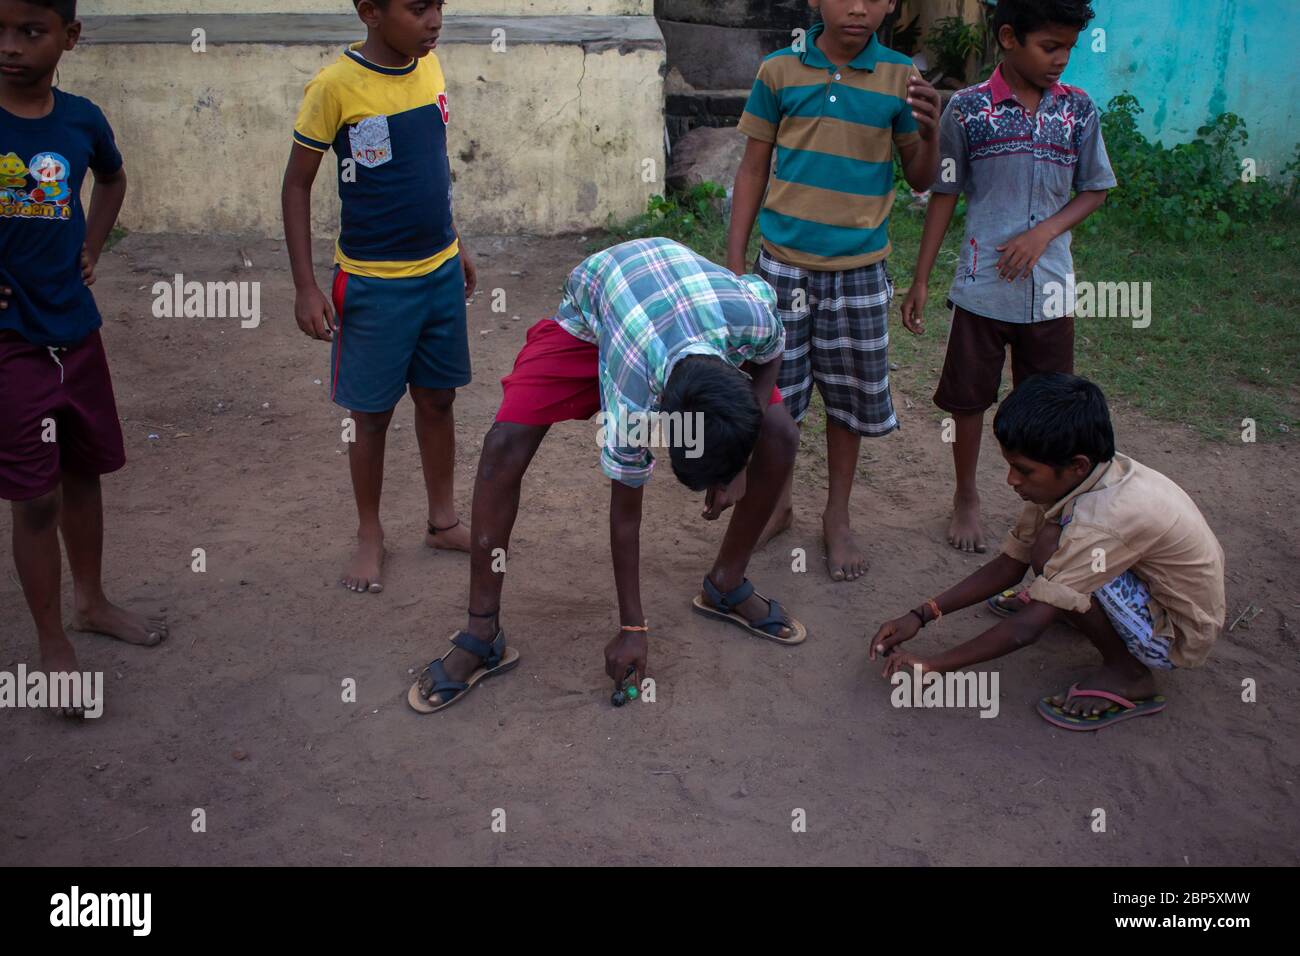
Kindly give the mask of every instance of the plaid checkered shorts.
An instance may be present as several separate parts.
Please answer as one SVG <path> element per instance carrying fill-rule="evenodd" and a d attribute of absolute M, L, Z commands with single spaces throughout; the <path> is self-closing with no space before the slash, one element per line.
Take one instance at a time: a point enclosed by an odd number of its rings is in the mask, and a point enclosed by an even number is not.
<path fill-rule="evenodd" d="M 835 272 L 810 271 L 780 262 L 761 249 L 755 271 L 777 291 L 778 314 L 786 330 L 785 350 L 777 384 L 793 419 L 802 422 L 811 399 L 813 383 L 817 385 L 829 419 L 862 436 L 881 436 L 900 428 L 890 395 L 888 349 L 888 310 L 894 291 L 884 260 L 861 268 Z"/>

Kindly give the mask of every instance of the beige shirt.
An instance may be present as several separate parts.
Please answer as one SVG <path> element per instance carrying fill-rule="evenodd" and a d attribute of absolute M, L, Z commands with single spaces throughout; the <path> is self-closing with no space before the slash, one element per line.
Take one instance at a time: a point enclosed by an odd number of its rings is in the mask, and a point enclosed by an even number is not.
<path fill-rule="evenodd" d="M 1068 611 L 1083 612 L 1089 608 L 1092 593 L 1129 569 L 1148 586 L 1154 634 L 1171 638 L 1170 659 L 1178 667 L 1203 664 L 1225 621 L 1224 558 L 1221 546 L 1192 499 L 1168 477 L 1119 453 L 1112 461 L 1098 465 L 1076 489 L 1047 509 L 1029 502 L 1004 542 L 1002 551 L 1016 560 L 1029 563 L 1033 542 L 1046 521 L 1069 520 L 1062 530 L 1059 546 L 1028 591 L 1031 598 Z"/>

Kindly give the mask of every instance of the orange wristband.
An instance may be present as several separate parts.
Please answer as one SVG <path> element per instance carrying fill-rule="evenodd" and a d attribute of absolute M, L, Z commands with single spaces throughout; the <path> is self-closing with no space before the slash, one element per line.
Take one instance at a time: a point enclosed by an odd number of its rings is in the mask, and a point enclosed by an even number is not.
<path fill-rule="evenodd" d="M 937 604 L 936 600 L 932 598 L 927 601 L 927 604 L 933 614 L 932 621 L 937 622 L 942 617 L 942 613 Z"/>
<path fill-rule="evenodd" d="M 648 625 L 636 626 L 630 626 L 624 625 L 619 628 L 623 631 L 640 632 L 648 632 Z"/>

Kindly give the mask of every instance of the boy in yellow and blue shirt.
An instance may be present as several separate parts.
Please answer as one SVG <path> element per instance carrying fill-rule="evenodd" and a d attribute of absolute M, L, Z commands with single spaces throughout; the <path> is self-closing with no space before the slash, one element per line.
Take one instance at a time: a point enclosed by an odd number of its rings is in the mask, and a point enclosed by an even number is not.
<path fill-rule="evenodd" d="M 452 184 L 447 149 L 448 102 L 444 77 L 434 51 L 442 26 L 442 0 L 353 0 L 367 31 L 366 41 L 352 45 L 308 84 L 294 128 L 294 142 L 283 185 L 285 234 L 296 288 L 295 319 L 306 334 L 331 343 L 330 395 L 355 421 L 355 440 L 349 444 L 349 461 L 359 520 L 358 549 L 341 576 L 341 585 L 358 592 L 382 590 L 383 533 L 379 518 L 385 437 L 395 406 L 408 387 L 415 406 L 415 420 L 428 498 L 428 546 L 469 550 L 468 528 L 460 522 L 453 500 L 455 390 L 471 381 L 465 304 L 475 287 L 475 268 L 458 236 L 452 212 Z M 333 148 L 337 158 L 341 213 L 331 297 L 318 288 L 312 268 L 309 194 L 324 151 Z"/>

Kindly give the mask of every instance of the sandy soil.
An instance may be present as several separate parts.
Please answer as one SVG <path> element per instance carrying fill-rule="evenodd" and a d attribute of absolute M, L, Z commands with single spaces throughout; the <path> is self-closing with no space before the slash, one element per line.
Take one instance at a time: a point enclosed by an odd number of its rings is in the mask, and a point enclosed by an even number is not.
<path fill-rule="evenodd" d="M 1296 465 L 1287 447 L 1206 445 L 1179 428 L 1118 408 L 1121 449 L 1176 478 L 1198 501 L 1227 549 L 1231 612 L 1253 601 L 1264 613 L 1219 641 L 1207 667 L 1167 677 L 1168 711 L 1091 736 L 1057 731 L 1034 715 L 1032 702 L 1087 672 L 1095 658 L 1081 637 L 1062 629 L 1001 663 L 1001 715 L 892 709 L 887 685 L 865 659 L 865 638 L 879 623 L 977 566 L 943 541 L 951 471 L 930 400 L 936 369 L 900 368 L 893 384 L 905 431 L 869 445 L 853 513 L 874 562 L 868 578 L 852 584 L 829 582 L 820 560 L 821 449 L 807 439 L 799 466 L 797 527 L 755 558 L 750 576 L 809 625 L 808 643 L 787 649 L 698 618 L 687 607 L 723 530 L 698 518 L 702 503 L 662 471 L 647 493 L 642 566 L 658 701 L 612 710 L 600 651 L 617 622 L 606 530 L 607 484 L 598 471 L 592 425 L 556 427 L 527 477 L 504 601 L 504 623 L 522 664 L 445 713 L 420 718 L 403 701 L 411 676 L 462 622 L 468 558 L 423 547 L 424 502 L 409 401 L 400 406 L 390 439 L 384 512 L 390 552 L 383 594 L 357 596 L 334 585 L 355 525 L 336 408 L 327 399 L 327 349 L 297 332 L 286 258 L 278 243 L 230 238 L 129 237 L 102 261 L 97 288 L 130 463 L 106 481 L 109 589 L 132 607 L 167 607 L 173 637 L 156 650 L 75 635 L 82 666 L 107 675 L 105 716 L 78 726 L 29 709 L 0 714 L 0 863 L 107 864 L 458 863 L 1291 864 L 1297 840 L 1298 716 Z M 583 256 L 578 239 L 477 241 L 483 291 L 469 311 L 476 382 L 459 397 L 459 494 L 465 514 L 480 441 L 527 325 L 555 305 L 564 273 Z M 200 279 L 261 279 L 263 324 L 242 330 L 235 319 L 153 319 L 150 286 L 179 272 Z M 0 669 L 35 663 L 35 636 L 6 550 L 1 577 Z M 988 530 L 996 536 L 1018 505 L 987 446 L 981 477 Z M 994 619 L 983 610 L 952 617 L 916 646 L 971 637 Z M 807 548 L 809 572 L 791 573 L 791 548 Z M 491 313 L 491 289 L 506 288 L 508 314 Z M 1241 702 L 1243 678 L 1258 682 L 1258 703 Z M 193 548 L 206 549 L 207 573 L 190 571 Z M 341 702 L 343 679 L 356 679 L 358 702 Z M 193 809 L 206 810 L 207 832 L 191 832 Z M 1096 807 L 1107 810 L 1107 832 L 1089 828 Z M 806 810 L 807 832 L 791 832 L 794 809 Z M 491 832 L 495 809 L 506 810 L 506 833 Z"/>

